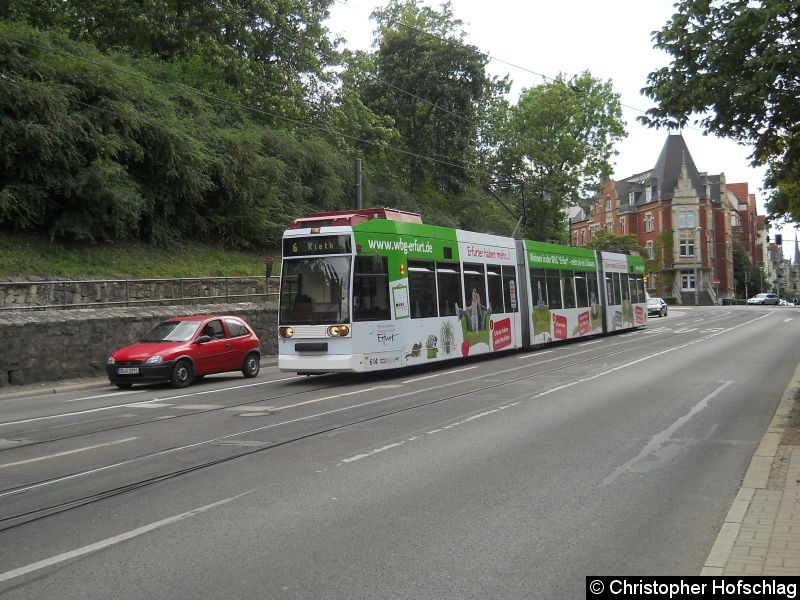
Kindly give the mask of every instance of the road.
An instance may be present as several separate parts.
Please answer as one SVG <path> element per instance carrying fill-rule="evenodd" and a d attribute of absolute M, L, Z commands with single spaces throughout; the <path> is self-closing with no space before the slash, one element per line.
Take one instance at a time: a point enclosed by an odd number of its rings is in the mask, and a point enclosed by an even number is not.
<path fill-rule="evenodd" d="M 5 599 L 382 598 L 584 598 L 586 575 L 699 574 L 747 466 L 800 359 L 800 310 L 763 307 L 701 307 L 672 312 L 633 332 L 526 352 L 380 375 L 299 377 L 266 365 L 256 380 L 217 375 L 182 391 L 160 386 L 122 391 L 107 387 L 27 398 L 0 397 L 0 597 Z"/>

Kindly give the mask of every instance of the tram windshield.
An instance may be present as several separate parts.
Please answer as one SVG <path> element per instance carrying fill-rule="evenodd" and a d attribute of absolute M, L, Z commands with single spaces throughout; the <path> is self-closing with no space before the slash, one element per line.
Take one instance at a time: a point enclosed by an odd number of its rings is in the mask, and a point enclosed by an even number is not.
<path fill-rule="evenodd" d="M 282 274 L 280 306 L 280 324 L 329 324 L 350 322 L 350 313 L 349 309 L 351 256 L 325 256 L 284 259 Z"/>

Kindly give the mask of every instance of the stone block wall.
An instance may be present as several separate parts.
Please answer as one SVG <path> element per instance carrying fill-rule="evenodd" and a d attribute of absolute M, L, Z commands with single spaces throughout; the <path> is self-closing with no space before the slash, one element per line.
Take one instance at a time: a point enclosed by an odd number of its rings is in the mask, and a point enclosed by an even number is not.
<path fill-rule="evenodd" d="M 278 277 L 244 277 L 210 278 L 105 280 L 83 280 L 67 281 L 42 279 L 18 281 L 0 281 L 0 310 L 42 307 L 86 308 L 96 304 L 117 305 L 122 306 L 183 304 L 188 305 L 256 301 L 276 301 L 278 292 Z"/>
<path fill-rule="evenodd" d="M 134 342 L 150 329 L 162 321 L 175 316 L 199 314 L 219 314 L 239 316 L 249 323 L 261 340 L 263 356 L 277 355 L 277 304 L 238 303 L 195 306 L 163 306 L 89 309 L 0 312 L 0 387 L 104 375 L 106 359 L 112 350 Z"/>

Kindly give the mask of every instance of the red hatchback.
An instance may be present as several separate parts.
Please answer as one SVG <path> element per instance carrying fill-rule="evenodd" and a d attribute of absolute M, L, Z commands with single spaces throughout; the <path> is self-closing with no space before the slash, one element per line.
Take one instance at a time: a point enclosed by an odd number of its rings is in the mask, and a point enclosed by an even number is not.
<path fill-rule="evenodd" d="M 236 371 L 241 371 L 245 377 L 256 377 L 260 368 L 260 341 L 250 326 L 237 316 L 190 316 L 171 319 L 158 325 L 143 337 L 139 342 L 114 351 L 108 359 L 106 368 L 110 382 L 120 388 L 128 388 L 135 384 L 144 383 L 169 382 L 176 388 L 185 387 L 209 374 Z"/>

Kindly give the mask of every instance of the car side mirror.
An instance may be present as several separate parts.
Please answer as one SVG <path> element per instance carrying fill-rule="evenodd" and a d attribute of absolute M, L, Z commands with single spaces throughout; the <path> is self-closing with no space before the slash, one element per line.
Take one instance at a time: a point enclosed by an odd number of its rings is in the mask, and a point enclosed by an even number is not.
<path fill-rule="evenodd" d="M 208 335 L 202 335 L 196 339 L 195 342 L 196 344 L 200 344 L 204 343 L 209 342 L 211 341 L 211 337 Z"/>

